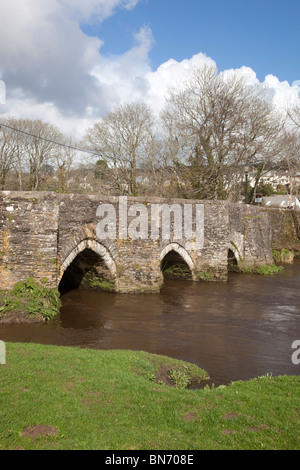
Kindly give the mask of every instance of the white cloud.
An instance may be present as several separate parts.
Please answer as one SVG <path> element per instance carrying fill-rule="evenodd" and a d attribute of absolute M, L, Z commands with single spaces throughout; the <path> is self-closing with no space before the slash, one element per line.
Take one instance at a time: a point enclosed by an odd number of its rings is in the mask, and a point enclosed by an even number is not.
<path fill-rule="evenodd" d="M 97 21 L 102 21 L 107 18 L 113 14 L 116 8 L 122 8 L 128 10 L 133 9 L 137 4 L 140 0 L 71 0 L 59 0 L 59 1 L 65 10 L 66 14 L 71 14 L 73 18 L 75 18 L 80 21 L 85 21 L 87 22 L 96 18 Z"/>
<path fill-rule="evenodd" d="M 171 59 L 164 63 L 155 71 L 151 71 L 146 74 L 144 78 L 147 85 L 147 93 L 144 98 L 147 104 L 153 109 L 154 113 L 158 115 L 165 103 L 165 97 L 167 96 L 168 90 L 172 87 L 180 86 L 180 84 L 187 80 L 191 67 L 205 65 L 216 65 L 213 60 L 202 53 L 198 53 L 190 59 L 186 59 L 181 62 Z"/>
<path fill-rule="evenodd" d="M 245 66 L 243 66 L 239 69 L 231 69 L 221 72 L 224 76 L 229 75 L 233 72 L 238 72 L 245 81 L 249 86 L 256 86 L 260 84 L 260 83 L 255 72 L 252 68 Z"/>
<path fill-rule="evenodd" d="M 95 37 L 88 37 L 80 27 L 81 23 L 100 22 L 114 14 L 118 8 L 133 9 L 140 0 L 25 0 L 1 0 L 0 7 L 0 78 L 5 81 L 7 94 L 6 105 L 1 105 L 0 112 L 20 117 L 39 118 L 55 123 L 65 131 L 81 136 L 85 131 L 87 126 L 104 115 L 116 105 L 130 101 L 143 101 L 150 105 L 156 114 L 161 110 L 169 87 L 186 80 L 190 66 L 216 63 L 202 52 L 180 62 L 173 59 L 168 60 L 155 70 L 150 67 L 149 56 L 154 40 L 150 27 L 144 25 L 135 36 L 135 45 L 122 55 L 104 57 L 101 53 L 102 40 Z M 279 106 L 284 106 L 299 97 L 299 83 L 295 83 L 291 86 L 286 82 L 281 82 L 274 76 L 268 74 L 263 84 Z M 248 67 L 241 67 L 240 71 L 250 84 L 260 84 L 254 71 Z"/>
<path fill-rule="evenodd" d="M 274 103 L 278 106 L 278 108 L 283 110 L 287 109 L 295 104 L 299 99 L 299 86 L 293 82 L 292 86 L 286 81 L 280 82 L 276 76 L 270 74 L 265 77 L 263 84 L 266 89 L 273 95 L 273 99 Z"/>
<path fill-rule="evenodd" d="M 98 59 L 101 42 L 98 38 L 91 38 L 84 35 L 80 28 L 79 24 L 63 13 L 62 4 L 57 0 L 13 0 L 1 0 L 0 13 L 0 74 L 7 84 L 8 98 L 13 90 L 20 89 L 25 90 L 27 96 L 35 99 L 39 102 L 52 102 L 60 109 L 68 113 L 73 110 L 78 113 L 84 111 L 84 103 L 97 88 L 89 75 L 89 71 Z"/>
<path fill-rule="evenodd" d="M 65 0 L 1 0 L 0 7 L 0 78 L 4 79 L 7 85 L 8 100 L 4 112 L 24 117 L 40 117 L 46 120 L 52 120 L 54 116 L 56 122 L 65 123 L 64 128 L 68 128 L 81 129 L 81 122 L 103 115 L 121 98 L 130 99 L 129 88 L 137 83 L 125 82 L 126 72 L 129 68 L 134 78 L 145 73 L 147 58 L 152 42 L 152 34 L 149 28 L 142 28 L 136 37 L 137 45 L 123 56 L 106 60 L 101 55 L 101 47 L 103 43 L 99 38 L 86 36 L 80 27 L 81 22 L 100 22 L 112 15 L 118 7 L 129 10 L 135 7 L 139 0 Z M 114 90 L 110 74 L 120 74 L 118 86 L 122 79 L 124 84 L 119 93 Z M 97 77 L 92 71 L 97 71 Z"/>
<path fill-rule="evenodd" d="M 110 103 L 113 105 L 130 101 L 144 101 L 145 96 L 148 92 L 149 85 L 146 76 L 152 72 L 148 61 L 148 56 L 153 43 L 152 30 L 148 27 L 144 27 L 135 35 L 136 45 L 122 55 L 111 56 L 108 58 L 101 57 L 98 63 L 93 69 L 92 74 L 101 88 L 105 91 L 105 96 L 109 98 Z"/>

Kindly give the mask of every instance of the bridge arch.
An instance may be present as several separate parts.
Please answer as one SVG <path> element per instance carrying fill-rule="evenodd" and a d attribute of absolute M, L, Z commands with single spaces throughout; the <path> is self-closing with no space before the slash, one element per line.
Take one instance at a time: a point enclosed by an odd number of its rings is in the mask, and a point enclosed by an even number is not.
<path fill-rule="evenodd" d="M 241 234 L 235 234 L 234 238 L 233 236 L 234 242 L 233 240 L 228 243 L 227 251 L 229 260 L 231 259 L 237 267 L 241 264 L 243 260 L 243 256 L 242 254 L 244 250 L 244 244 L 243 235 Z"/>
<path fill-rule="evenodd" d="M 84 250 L 89 249 L 99 255 L 103 260 L 109 271 L 111 275 L 115 277 L 117 272 L 116 265 L 109 251 L 105 246 L 93 239 L 84 239 L 73 249 L 65 259 L 61 265 L 60 273 L 59 275 L 58 282 L 60 282 L 64 274 L 67 269 L 79 254 L 83 252 Z"/>
<path fill-rule="evenodd" d="M 177 253 L 183 260 L 187 265 L 190 270 L 193 280 L 195 279 L 195 275 L 194 273 L 195 267 L 194 263 L 192 259 L 188 253 L 182 246 L 177 243 L 170 243 L 163 249 L 160 255 L 160 264 L 168 254 L 169 253 L 173 251 Z"/>

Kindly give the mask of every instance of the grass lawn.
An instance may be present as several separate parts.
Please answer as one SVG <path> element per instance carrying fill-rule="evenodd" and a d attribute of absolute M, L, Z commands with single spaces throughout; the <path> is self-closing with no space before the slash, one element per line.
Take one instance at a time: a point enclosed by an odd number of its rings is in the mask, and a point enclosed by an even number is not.
<path fill-rule="evenodd" d="M 190 380 L 205 378 L 205 372 L 195 366 L 171 359 L 142 352 L 122 351 L 104 351 L 14 343 L 6 343 L 6 365 L 0 365 L 0 450 L 15 449 L 69 450 L 73 449 L 140 450 L 255 449 L 300 449 L 300 377 L 262 377 L 246 382 L 236 382 L 227 387 L 195 390 L 184 389 Z"/>

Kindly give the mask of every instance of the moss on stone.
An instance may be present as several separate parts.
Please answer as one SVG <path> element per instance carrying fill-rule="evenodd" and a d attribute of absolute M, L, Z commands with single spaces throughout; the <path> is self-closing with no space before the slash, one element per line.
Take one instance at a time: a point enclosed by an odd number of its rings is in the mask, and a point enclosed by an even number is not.
<path fill-rule="evenodd" d="M 209 265 L 204 265 L 201 270 L 196 270 L 195 273 L 196 279 L 200 280 L 201 281 L 211 282 L 220 277 L 218 276 L 215 268 Z"/>
<path fill-rule="evenodd" d="M 284 248 L 280 250 L 277 250 L 273 249 L 272 252 L 273 258 L 275 262 L 275 263 L 279 263 L 283 262 L 284 263 L 288 263 L 293 261 L 295 257 L 295 254 L 290 250 Z"/>
<path fill-rule="evenodd" d="M 167 267 L 167 268 L 163 270 L 163 274 L 166 279 L 172 279 L 187 280 L 191 280 L 192 276 L 190 270 L 185 267 L 187 266 L 181 265 L 172 265 Z"/>
<path fill-rule="evenodd" d="M 106 280 L 99 276 L 97 276 L 97 274 L 92 271 L 91 271 L 87 273 L 86 273 L 82 279 L 80 284 L 82 288 L 96 290 L 106 291 L 110 292 L 115 291 L 115 285 L 114 281 L 110 280 Z"/>
<path fill-rule="evenodd" d="M 208 282 L 213 281 L 214 277 L 209 273 L 201 271 L 196 271 L 195 274 L 197 279 L 199 280 Z"/>
<path fill-rule="evenodd" d="M 241 272 L 245 274 L 250 274 L 269 275 L 273 275 L 280 272 L 284 269 L 282 266 L 278 266 L 274 264 L 269 264 L 258 266 L 253 266 L 242 264 L 241 267 Z"/>

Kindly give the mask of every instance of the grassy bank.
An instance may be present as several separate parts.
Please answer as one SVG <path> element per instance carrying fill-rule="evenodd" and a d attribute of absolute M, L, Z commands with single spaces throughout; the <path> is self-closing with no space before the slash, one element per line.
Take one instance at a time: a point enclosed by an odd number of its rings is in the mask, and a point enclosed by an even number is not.
<path fill-rule="evenodd" d="M 0 290 L 0 323 L 18 323 L 39 322 L 53 319 L 59 312 L 61 305 L 59 290 L 47 288 L 43 283 L 43 279 L 41 283 L 36 282 L 33 278 L 29 278 L 26 282 L 21 281 L 15 284 L 11 291 Z"/>
<path fill-rule="evenodd" d="M 160 450 L 231 449 L 300 449 L 300 377 L 263 377 L 247 382 L 237 382 L 225 387 L 190 390 L 184 388 L 190 381 L 204 379 L 207 375 L 198 367 L 168 358 L 140 352 L 122 351 L 102 351 L 24 344 L 7 343 L 6 365 L 0 365 L 0 449 L 83 449 L 138 450 L 143 449 Z"/>

